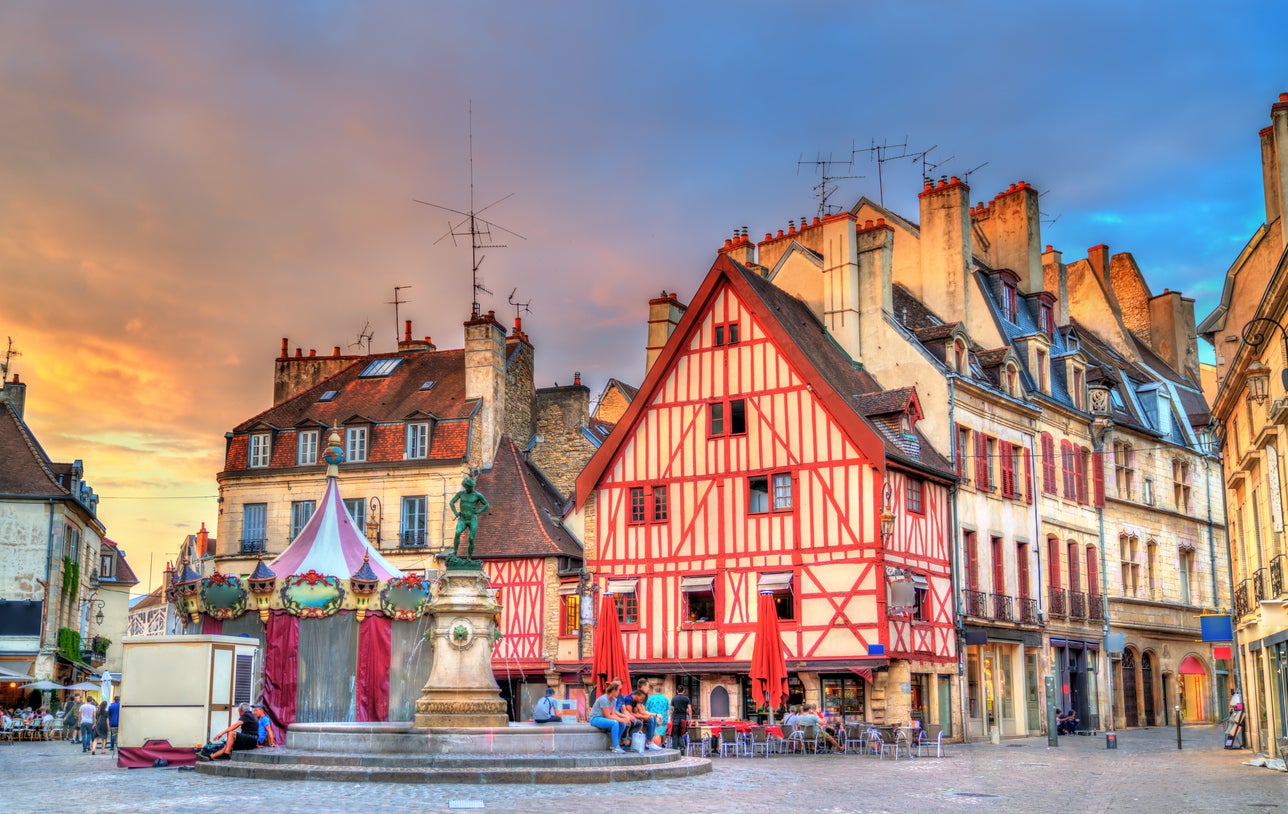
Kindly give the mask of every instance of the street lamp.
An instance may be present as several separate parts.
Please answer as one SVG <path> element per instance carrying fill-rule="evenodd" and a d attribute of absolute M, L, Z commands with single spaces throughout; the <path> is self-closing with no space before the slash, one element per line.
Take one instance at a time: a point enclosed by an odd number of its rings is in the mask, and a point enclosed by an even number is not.
<path fill-rule="evenodd" d="M 892 494 L 892 489 L 890 485 L 886 484 L 883 491 L 884 503 L 880 517 L 880 534 L 883 547 L 888 547 L 893 539 L 895 527 L 895 516 L 891 508 Z"/>
<path fill-rule="evenodd" d="M 1242 340 L 1252 349 L 1258 351 L 1269 342 L 1273 331 L 1277 330 L 1281 337 L 1282 364 L 1281 368 L 1281 383 L 1288 392 L 1288 332 L 1278 321 L 1265 317 L 1257 317 L 1246 323 L 1242 331 Z M 1249 379 L 1249 399 L 1262 403 L 1268 398 L 1268 386 L 1269 368 L 1258 360 L 1250 364 L 1246 374 Z"/>
<path fill-rule="evenodd" d="M 104 621 L 105 617 L 103 610 L 105 606 L 105 601 L 93 597 L 81 600 L 81 607 L 94 607 L 97 611 L 93 618 L 97 625 L 102 625 Z"/>
<path fill-rule="evenodd" d="M 1258 360 L 1251 363 L 1246 370 L 1246 374 L 1248 390 L 1248 400 L 1255 402 L 1259 405 L 1264 403 L 1268 398 L 1268 385 L 1270 373 L 1269 367 Z"/>

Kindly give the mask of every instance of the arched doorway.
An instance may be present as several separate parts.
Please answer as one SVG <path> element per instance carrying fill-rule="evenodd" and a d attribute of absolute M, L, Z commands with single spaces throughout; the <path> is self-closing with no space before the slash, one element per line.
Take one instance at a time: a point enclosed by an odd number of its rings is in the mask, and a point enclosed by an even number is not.
<path fill-rule="evenodd" d="M 1155 689 L 1154 660 L 1149 652 L 1143 652 L 1141 658 L 1141 671 L 1144 711 L 1143 726 L 1152 726 L 1157 724 L 1155 705 Z"/>
<path fill-rule="evenodd" d="M 726 718 L 730 717 L 730 700 L 728 691 L 722 686 L 718 685 L 711 691 L 709 709 L 711 718 Z"/>
<path fill-rule="evenodd" d="M 1139 726 L 1139 719 L 1136 670 L 1137 668 L 1135 652 L 1130 649 L 1125 649 L 1121 660 L 1125 726 L 1130 727 Z"/>
<path fill-rule="evenodd" d="M 1210 704 L 1208 696 L 1208 673 L 1200 659 L 1192 654 L 1183 659 L 1178 669 L 1179 677 L 1182 689 L 1182 721 L 1187 722 L 1202 722 L 1210 720 L 1209 713 Z"/>

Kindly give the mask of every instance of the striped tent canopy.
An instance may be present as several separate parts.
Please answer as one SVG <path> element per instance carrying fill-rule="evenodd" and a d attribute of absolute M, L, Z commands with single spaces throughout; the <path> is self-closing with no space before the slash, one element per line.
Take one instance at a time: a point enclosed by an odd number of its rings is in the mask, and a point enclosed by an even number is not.
<path fill-rule="evenodd" d="M 323 575 L 347 579 L 362 567 L 364 556 L 368 557 L 370 568 L 379 580 L 383 581 L 403 576 L 402 572 L 384 558 L 368 541 L 362 531 L 355 526 L 343 505 L 335 477 L 329 477 L 321 504 L 298 535 L 284 551 L 272 561 L 270 566 L 279 578 L 314 571 Z"/>

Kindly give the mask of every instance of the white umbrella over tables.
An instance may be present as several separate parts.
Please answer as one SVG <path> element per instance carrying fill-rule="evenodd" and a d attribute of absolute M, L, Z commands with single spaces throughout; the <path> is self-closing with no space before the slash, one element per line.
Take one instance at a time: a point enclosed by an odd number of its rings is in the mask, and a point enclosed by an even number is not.
<path fill-rule="evenodd" d="M 22 689 L 42 691 L 50 691 L 68 689 L 64 686 L 48 680 L 40 680 L 23 685 Z"/>

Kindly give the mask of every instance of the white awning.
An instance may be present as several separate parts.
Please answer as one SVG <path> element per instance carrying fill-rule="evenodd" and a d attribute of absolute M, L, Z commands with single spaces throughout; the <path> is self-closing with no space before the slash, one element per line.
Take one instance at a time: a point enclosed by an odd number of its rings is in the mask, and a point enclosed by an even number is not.
<path fill-rule="evenodd" d="M 928 589 L 928 580 L 926 576 L 913 572 L 910 576 L 915 587 L 923 590 Z"/>
<path fill-rule="evenodd" d="M 684 593 L 695 592 L 703 592 L 714 591 L 714 575 L 706 576 L 683 576 L 681 579 L 680 591 Z"/>
<path fill-rule="evenodd" d="M 559 591 L 559 595 L 574 595 L 578 593 L 579 583 L 575 582 L 565 582 L 560 584 Z"/>
<path fill-rule="evenodd" d="M 607 584 L 604 593 L 607 594 L 630 594 L 636 591 L 638 582 L 638 578 L 619 578 L 607 580 Z"/>
<path fill-rule="evenodd" d="M 762 592 L 770 592 L 789 589 L 793 578 L 793 572 L 778 572 L 774 573 L 766 573 L 759 575 L 758 586 L 758 590 Z"/>

